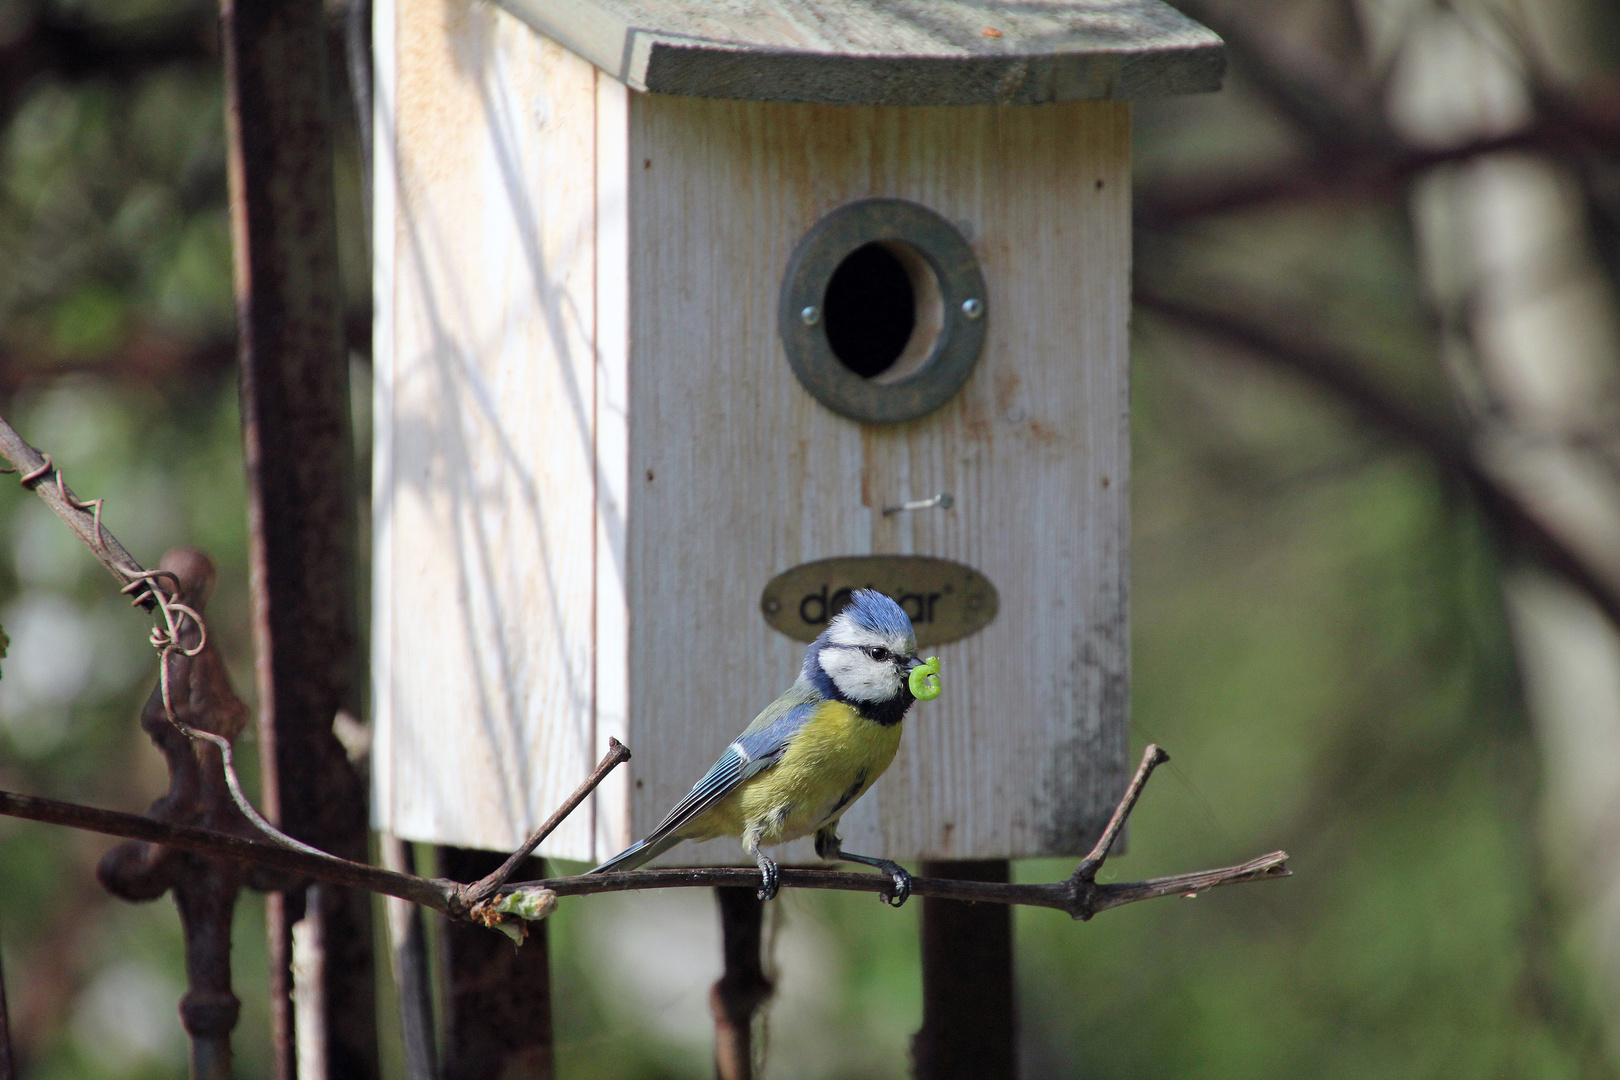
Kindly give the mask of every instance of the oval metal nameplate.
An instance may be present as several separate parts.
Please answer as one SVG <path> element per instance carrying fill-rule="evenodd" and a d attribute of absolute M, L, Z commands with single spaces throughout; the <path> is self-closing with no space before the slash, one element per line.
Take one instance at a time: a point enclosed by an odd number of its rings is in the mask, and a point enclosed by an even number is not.
<path fill-rule="evenodd" d="M 1000 600 L 995 588 L 984 575 L 967 566 L 946 559 L 913 555 L 838 556 L 802 564 L 777 575 L 767 584 L 761 597 L 761 610 L 767 622 L 775 629 L 800 641 L 811 642 L 846 604 L 853 589 L 872 588 L 895 599 L 911 618 L 920 648 L 961 639 L 985 627 L 996 617 Z"/>

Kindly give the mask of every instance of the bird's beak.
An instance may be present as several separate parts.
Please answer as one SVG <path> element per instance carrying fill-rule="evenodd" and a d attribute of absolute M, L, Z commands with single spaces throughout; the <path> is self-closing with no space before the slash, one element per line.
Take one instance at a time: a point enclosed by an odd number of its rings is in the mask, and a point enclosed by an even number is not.
<path fill-rule="evenodd" d="M 907 659 L 905 669 L 907 673 L 916 668 L 921 666 L 925 662 L 918 657 L 914 656 Z"/>

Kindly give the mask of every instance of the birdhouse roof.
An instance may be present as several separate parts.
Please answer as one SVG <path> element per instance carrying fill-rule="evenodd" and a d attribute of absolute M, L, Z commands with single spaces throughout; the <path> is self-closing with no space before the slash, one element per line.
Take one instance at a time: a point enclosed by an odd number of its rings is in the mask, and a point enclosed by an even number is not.
<path fill-rule="evenodd" d="M 1147 97 L 1218 89 L 1224 70 L 1224 48 L 1216 34 L 1158 0 L 1046 0 L 1036 3 L 983 0 L 498 0 L 511 13 L 636 90 L 689 96 L 833 104 L 916 105 L 1033 104 L 1082 99 Z"/>

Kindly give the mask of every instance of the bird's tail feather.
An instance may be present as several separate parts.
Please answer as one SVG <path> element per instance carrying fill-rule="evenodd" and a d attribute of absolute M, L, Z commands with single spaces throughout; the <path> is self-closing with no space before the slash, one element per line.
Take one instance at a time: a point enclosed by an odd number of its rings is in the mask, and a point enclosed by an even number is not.
<path fill-rule="evenodd" d="M 656 858 L 679 842 L 681 838 L 674 836 L 666 836 L 655 841 L 641 840 L 588 872 L 592 874 L 633 870 Z"/>

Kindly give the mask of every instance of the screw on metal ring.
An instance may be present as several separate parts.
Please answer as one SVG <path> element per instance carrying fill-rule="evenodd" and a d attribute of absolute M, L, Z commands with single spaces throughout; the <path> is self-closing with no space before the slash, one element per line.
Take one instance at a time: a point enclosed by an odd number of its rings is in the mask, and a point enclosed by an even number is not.
<path fill-rule="evenodd" d="M 872 198 L 850 203 L 830 213 L 809 230 L 789 260 L 779 303 L 779 333 L 789 362 L 800 383 L 824 405 L 843 416 L 870 423 L 896 423 L 923 417 L 946 404 L 969 378 L 983 347 L 986 332 L 985 283 L 973 249 L 950 221 L 924 206 L 898 198 Z M 857 250 L 873 244 L 903 250 L 923 263 L 938 289 L 938 328 L 926 357 L 912 369 L 865 379 L 836 355 L 828 330 L 833 317 L 828 289 L 834 275 Z"/>

